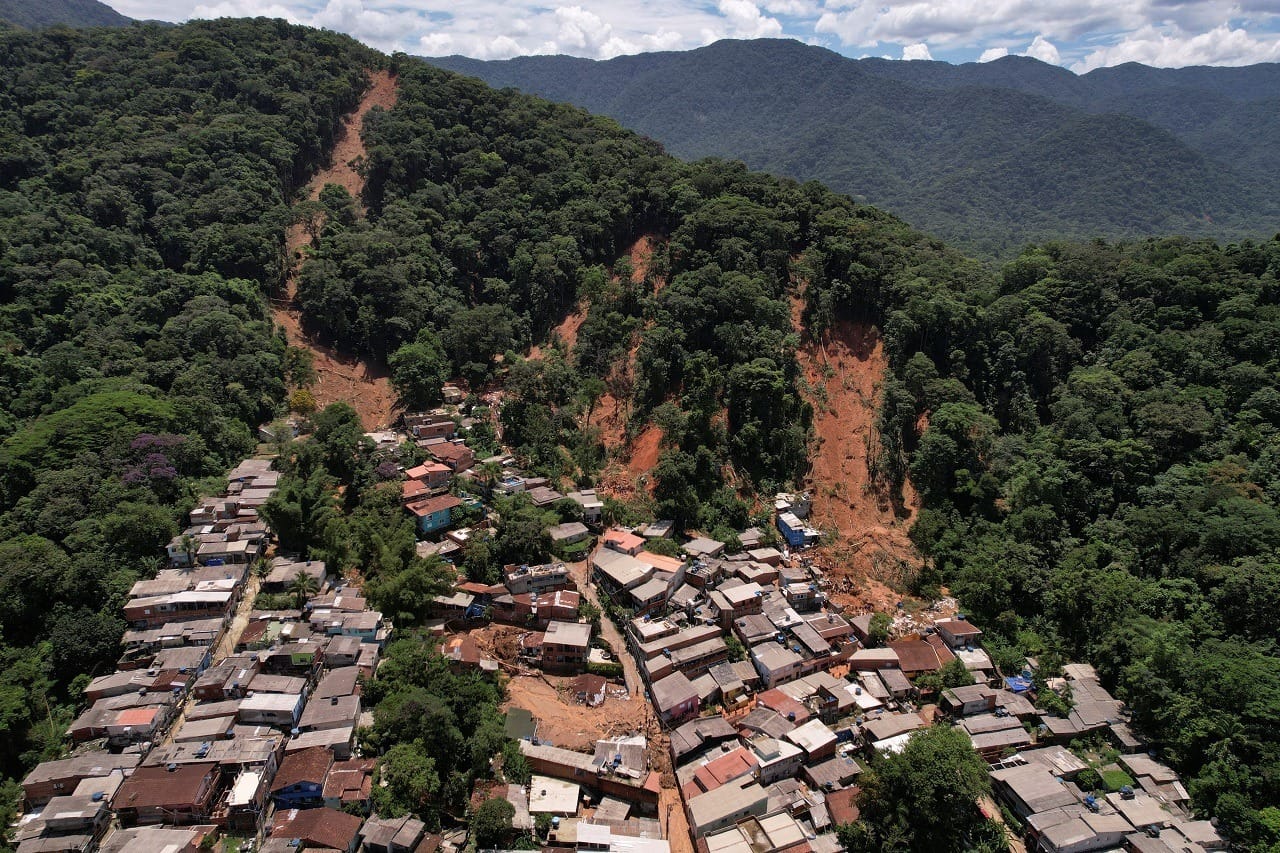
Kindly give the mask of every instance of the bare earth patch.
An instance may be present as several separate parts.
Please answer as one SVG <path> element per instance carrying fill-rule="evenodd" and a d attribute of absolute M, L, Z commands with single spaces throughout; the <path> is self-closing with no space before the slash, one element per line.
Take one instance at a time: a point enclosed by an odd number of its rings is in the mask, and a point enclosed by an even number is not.
<path fill-rule="evenodd" d="M 297 283 L 303 251 L 310 241 L 303 224 L 294 224 L 286 231 L 286 250 L 290 265 L 281 297 L 272 300 L 274 322 L 285 330 L 290 345 L 311 350 L 317 378 L 311 390 L 320 408 L 338 401 L 348 402 L 359 413 L 365 428 L 371 430 L 389 425 L 393 421 L 395 397 L 385 366 L 342 353 L 313 339 L 303 328 L 302 313 L 296 301 Z M 326 184 L 340 184 L 359 202 L 364 180 L 355 167 L 366 151 L 360 133 L 366 113 L 376 105 L 388 109 L 395 105 L 397 93 L 395 80 L 386 70 L 371 73 L 371 87 L 355 110 L 344 119 L 330 166 L 320 171 L 309 186 L 309 198 L 316 199 Z"/>
<path fill-rule="evenodd" d="M 909 483 L 904 487 L 900 511 L 896 510 L 888 494 L 873 484 L 868 459 L 876 440 L 875 424 L 882 380 L 889 368 L 878 330 L 870 324 L 840 321 L 817 341 L 806 337 L 796 356 L 808 385 L 807 398 L 814 408 L 814 426 L 817 438 L 806 483 L 813 499 L 812 522 L 837 534 L 836 543 L 814 554 L 833 580 L 833 599 L 852 608 L 890 609 L 899 597 L 886 584 L 898 584 L 922 562 L 907 534 L 919 503 Z M 793 326 L 803 334 L 800 299 L 793 299 Z"/>

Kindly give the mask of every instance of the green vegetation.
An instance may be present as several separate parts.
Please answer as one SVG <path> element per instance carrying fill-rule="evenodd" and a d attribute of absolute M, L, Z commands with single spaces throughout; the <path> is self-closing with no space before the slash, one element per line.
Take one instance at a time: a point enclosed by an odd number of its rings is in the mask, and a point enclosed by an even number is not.
<path fill-rule="evenodd" d="M 356 103 L 365 85 L 361 69 L 379 58 L 350 39 L 275 22 L 223 22 L 174 28 L 148 26 L 83 32 L 60 28 L 33 34 L 0 28 L 0 465 L 0 730 L 0 776 L 19 777 L 40 758 L 57 754 L 88 677 L 113 671 L 123 629 L 121 606 L 133 582 L 153 571 L 182 517 L 212 480 L 255 449 L 251 429 L 275 416 L 285 391 L 285 345 L 271 330 L 265 294 L 279 279 L 288 199 L 324 157 L 341 116 Z"/>
<path fill-rule="evenodd" d="M 878 757 L 859 778 L 859 823 L 837 826 L 837 835 L 852 853 L 864 851 L 930 851 L 938 849 L 938 839 L 946 839 L 949 847 L 959 850 L 989 853 L 1008 850 L 1002 828 L 982 816 L 977 802 L 980 797 L 991 795 L 987 764 L 973 750 L 967 735 L 960 729 L 945 725 L 936 725 L 913 734 L 902 751 Z"/>
<path fill-rule="evenodd" d="M 1027 251 L 990 283 L 979 281 L 962 296 L 926 287 L 888 311 L 883 324 L 896 371 L 880 412 L 887 448 L 881 467 L 891 481 L 909 472 L 925 503 L 911 535 L 931 560 L 915 584 L 923 589 L 945 581 L 988 635 L 992 649 L 1007 667 L 1034 653 L 1046 662 L 1087 659 L 1130 706 L 1135 724 L 1170 763 L 1186 774 L 1196 809 L 1215 816 L 1241 849 L 1264 850 L 1280 841 L 1261 810 L 1280 798 L 1280 738 L 1273 723 L 1280 690 L 1280 660 L 1269 603 L 1280 590 L 1280 431 L 1280 348 L 1280 242 L 1226 246 L 1182 240 L 1162 240 L 1130 245 L 1048 245 Z M 917 417 L 926 414 L 929 429 L 916 436 Z"/>
<path fill-rule="evenodd" d="M 554 100 L 572 102 L 658 140 L 680 157 L 739 157 L 750 166 L 803 180 L 815 180 L 898 214 L 918 227 L 978 251 L 1007 257 L 1032 240 L 1180 233 L 1209 236 L 1271 235 L 1275 231 L 1277 175 L 1275 92 L 1280 80 L 1274 65 L 1228 68 L 1151 69 L 1131 63 L 1082 76 L 1020 56 L 958 66 L 943 63 L 848 59 L 826 49 L 785 40 L 724 41 L 691 51 L 643 54 L 599 61 L 551 55 L 489 62 L 457 57 L 430 60 L 447 68 Z"/>
<path fill-rule="evenodd" d="M 460 814 L 476 778 L 488 774 L 490 760 L 499 753 L 510 754 L 498 705 L 503 697 L 501 688 L 475 671 L 454 675 L 435 647 L 436 640 L 426 635 L 393 641 L 375 679 L 367 683 L 362 696 L 373 707 L 374 725 L 363 740 L 367 747 L 381 755 L 380 781 L 387 784 L 374 786 L 374 808 L 379 814 L 400 815 L 413 812 L 437 829 L 443 813 Z M 508 770 L 519 774 L 523 758 L 516 762 L 507 761 Z"/>

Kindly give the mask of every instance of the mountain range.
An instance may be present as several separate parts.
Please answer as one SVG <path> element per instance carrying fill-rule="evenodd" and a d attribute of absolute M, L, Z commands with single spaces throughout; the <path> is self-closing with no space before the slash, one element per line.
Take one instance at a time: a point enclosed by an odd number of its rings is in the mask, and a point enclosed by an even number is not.
<path fill-rule="evenodd" d="M 671 152 L 684 157 L 721 156 L 800 180 L 819 180 L 862 201 L 886 208 L 925 230 L 988 254 L 1008 254 L 1029 241 L 1066 237 L 1125 237 L 1173 233 L 1215 237 L 1270 236 L 1280 227 L 1280 146 L 1280 64 L 1160 69 L 1131 63 L 1079 75 L 1031 58 L 1011 56 L 981 64 L 853 59 L 797 41 L 723 41 L 692 51 L 642 54 L 601 61 L 565 56 L 539 56 L 487 62 L 458 56 L 428 59 L 436 65 L 604 114 L 663 143 Z"/>
<path fill-rule="evenodd" d="M 56 25 L 64 25 L 73 27 L 126 26 L 132 23 L 131 19 L 119 13 L 109 6 L 96 0 L 40 0 L 36 3 L 29 0 L 0 0 L 0 22 L 6 22 L 25 29 L 36 29 Z"/>

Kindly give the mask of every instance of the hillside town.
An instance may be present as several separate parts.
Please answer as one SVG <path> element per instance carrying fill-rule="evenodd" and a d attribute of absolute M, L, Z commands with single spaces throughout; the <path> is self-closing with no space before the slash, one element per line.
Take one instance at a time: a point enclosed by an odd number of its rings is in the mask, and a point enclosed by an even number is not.
<path fill-rule="evenodd" d="M 1127 723 L 1127 709 L 1104 689 L 1090 665 L 1075 662 L 1048 674 L 1031 658 L 1017 671 L 1003 672 L 983 647 L 983 630 L 947 600 L 854 611 L 836 601 L 806 494 L 777 494 L 769 524 L 740 530 L 731 544 L 681 530 L 661 518 L 628 528 L 606 525 L 603 495 L 588 487 L 563 494 L 504 454 L 481 461 L 458 435 L 457 407 L 403 416 L 400 429 L 368 434 L 384 450 L 412 441 L 430 458 L 402 472 L 402 504 L 419 533 L 418 554 L 452 561 L 470 538 L 494 535 L 493 497 L 522 493 L 537 507 L 572 501 L 582 520 L 555 524 L 546 531 L 558 555 L 539 565 L 505 565 L 499 584 L 474 583 L 459 571 L 454 587 L 435 596 L 425 627 L 449 668 L 479 672 L 507 687 L 506 730 L 533 772 L 528 784 L 477 781 L 472 803 L 496 797 L 512 805 L 512 828 L 547 849 L 647 853 L 836 853 L 844 848 L 835 830 L 858 819 L 859 778 L 880 756 L 902 751 L 915 733 L 933 725 L 958 728 L 988 765 L 996 800 L 972 804 L 1005 824 L 1015 848 L 1063 853 L 1105 850 L 1164 853 L 1226 849 L 1213 825 L 1191 817 L 1188 790 Z M 465 827 L 430 827 L 414 816 L 383 817 L 370 810 L 379 761 L 363 751 L 359 735 L 372 716 L 360 697 L 396 628 L 367 604 L 359 586 L 318 562 L 280 554 L 258 511 L 280 482 L 269 458 L 250 458 L 228 473 L 224 491 L 191 509 L 188 528 L 164 546 L 168 566 L 131 589 L 118 671 L 93 679 L 83 692 L 87 706 L 66 732 L 67 755 L 38 765 L 22 782 L 24 814 L 15 829 L 19 853 L 192 851 L 222 844 L 263 851 L 436 851 L 474 848 Z"/>

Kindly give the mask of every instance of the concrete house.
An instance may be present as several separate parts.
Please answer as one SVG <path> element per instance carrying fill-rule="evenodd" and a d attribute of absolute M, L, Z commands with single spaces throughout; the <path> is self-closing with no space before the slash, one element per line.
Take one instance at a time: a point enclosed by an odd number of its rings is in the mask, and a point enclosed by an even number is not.
<path fill-rule="evenodd" d="M 571 672 L 581 671 L 585 667 L 591 638 L 591 626 L 586 623 L 552 621 L 548 624 L 544 634 L 542 649 L 542 667 L 548 671 Z"/>
<path fill-rule="evenodd" d="M 303 808 L 323 805 L 323 789 L 326 778 L 334 761 L 333 752 L 323 747 L 312 747 L 286 755 L 281 762 L 271 786 L 271 796 L 278 808 Z"/>
<path fill-rule="evenodd" d="M 455 496 L 446 494 L 432 497 L 418 499 L 406 505 L 406 510 L 415 517 L 418 531 L 423 534 L 430 534 L 444 529 L 452 523 L 452 511 L 463 505 L 462 501 Z"/>

